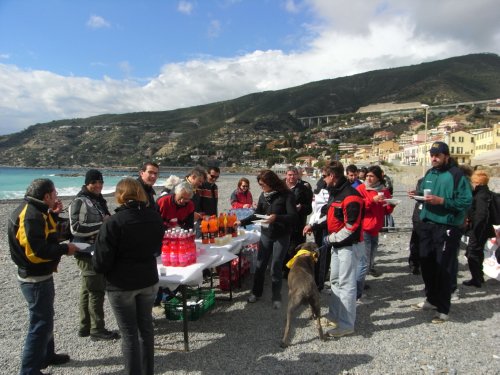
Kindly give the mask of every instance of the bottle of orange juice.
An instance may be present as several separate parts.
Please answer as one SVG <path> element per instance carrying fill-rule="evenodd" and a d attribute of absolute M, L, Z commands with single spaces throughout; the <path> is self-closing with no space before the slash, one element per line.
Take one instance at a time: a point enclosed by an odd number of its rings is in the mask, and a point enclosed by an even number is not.
<path fill-rule="evenodd" d="M 218 226 L 219 230 L 218 235 L 220 237 L 224 237 L 225 235 L 224 217 L 224 215 L 222 212 L 219 214 L 218 221 Z"/>
<path fill-rule="evenodd" d="M 209 219 L 209 242 L 211 243 L 215 243 L 215 238 L 218 233 L 218 223 L 217 218 L 215 215 L 211 215 Z"/>
<path fill-rule="evenodd" d="M 201 222 L 201 226 L 202 240 L 202 244 L 208 244 L 209 242 L 209 217 L 207 216 L 205 216 Z"/>

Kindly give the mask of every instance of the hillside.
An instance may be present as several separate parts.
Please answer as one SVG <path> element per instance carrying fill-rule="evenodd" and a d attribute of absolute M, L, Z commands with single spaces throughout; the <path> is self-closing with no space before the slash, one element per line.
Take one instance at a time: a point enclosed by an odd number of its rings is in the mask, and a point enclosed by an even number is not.
<path fill-rule="evenodd" d="M 359 107 L 382 102 L 421 102 L 434 105 L 496 98 L 500 96 L 500 56 L 493 54 L 475 54 L 399 68 L 380 70 L 340 78 L 324 80 L 282 90 L 250 94 L 236 99 L 204 105 L 168 111 L 102 115 L 81 119 L 69 119 L 34 125 L 21 132 L 0 137 L 0 164 L 22 166 L 134 166 L 149 158 L 167 158 L 168 162 L 189 163 L 189 153 L 214 153 L 216 149 L 228 149 L 228 153 L 233 155 L 257 143 L 250 135 L 257 133 L 269 135 L 269 140 L 305 130 L 297 117 L 354 113 Z"/>

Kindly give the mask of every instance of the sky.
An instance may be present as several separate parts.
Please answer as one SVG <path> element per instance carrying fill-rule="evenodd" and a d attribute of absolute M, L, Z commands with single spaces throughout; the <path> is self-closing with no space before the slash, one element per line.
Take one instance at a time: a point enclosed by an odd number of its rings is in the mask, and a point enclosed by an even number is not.
<path fill-rule="evenodd" d="M 33 124 L 62 119 L 83 118 L 100 114 L 168 110 L 232 99 L 251 93 L 282 89 L 320 80 L 346 76 L 373 70 L 404 66 L 474 53 L 488 52 L 500 54 L 500 8 L 496 0 L 178 0 L 0 0 L 0 135 L 17 132 Z"/>

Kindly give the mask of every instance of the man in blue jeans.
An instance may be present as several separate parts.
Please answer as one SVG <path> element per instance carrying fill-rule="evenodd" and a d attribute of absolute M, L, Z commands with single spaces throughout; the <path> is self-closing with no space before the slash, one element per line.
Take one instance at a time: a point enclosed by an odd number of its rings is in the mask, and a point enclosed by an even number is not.
<path fill-rule="evenodd" d="M 18 268 L 18 279 L 22 293 L 28 304 L 30 321 L 22 355 L 20 375 L 40 375 L 43 368 L 68 362 L 70 358 L 68 354 L 56 354 L 54 350 L 53 320 L 54 316 L 54 298 L 55 294 L 53 278 L 52 274 L 56 269 L 62 255 L 73 255 L 78 248 L 73 244 L 60 244 L 60 233 L 58 233 L 58 214 L 62 209 L 62 204 L 57 198 L 57 193 L 53 182 L 49 179 L 35 179 L 28 188 L 23 202 L 12 214 L 8 224 L 8 238 L 11 257 Z"/>
<path fill-rule="evenodd" d="M 322 169 L 322 175 L 330 195 L 327 214 L 327 222 L 328 236 L 324 238 L 326 245 L 331 245 L 330 283 L 332 291 L 327 318 L 322 320 L 322 325 L 333 328 L 326 332 L 329 337 L 340 337 L 354 333 L 356 315 L 356 279 L 358 263 L 364 248 L 359 245 L 364 207 L 363 199 L 358 191 L 352 187 L 350 183 L 344 175 L 343 165 L 339 162 L 333 162 L 328 166 Z"/>

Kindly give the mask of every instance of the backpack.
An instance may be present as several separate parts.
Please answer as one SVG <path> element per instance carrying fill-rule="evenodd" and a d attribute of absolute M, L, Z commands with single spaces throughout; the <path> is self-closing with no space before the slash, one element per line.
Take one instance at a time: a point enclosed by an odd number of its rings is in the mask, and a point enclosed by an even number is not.
<path fill-rule="evenodd" d="M 488 222 L 492 225 L 500 225 L 500 194 L 495 192 L 490 192 L 490 199 L 488 204 L 489 218 Z"/>

